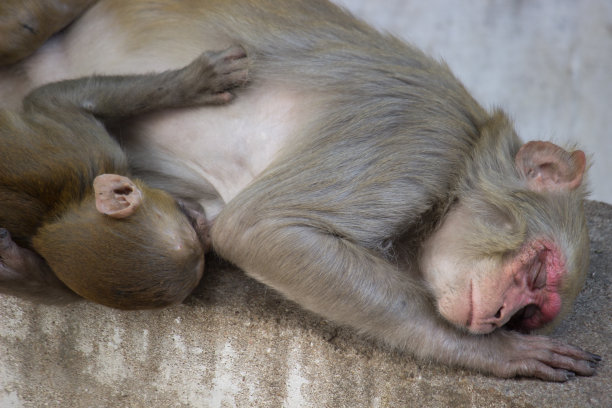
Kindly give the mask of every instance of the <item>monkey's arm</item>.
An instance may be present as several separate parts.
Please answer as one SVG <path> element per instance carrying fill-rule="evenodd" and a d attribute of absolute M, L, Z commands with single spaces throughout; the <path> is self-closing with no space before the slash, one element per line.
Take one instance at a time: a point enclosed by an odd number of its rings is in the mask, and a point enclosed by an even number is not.
<path fill-rule="evenodd" d="M 32 111 L 54 113 L 61 111 L 76 111 L 102 119 L 119 119 L 166 108 L 176 108 L 208 104 L 221 104 L 229 102 L 233 97 L 231 90 L 246 83 L 248 63 L 244 50 L 237 45 L 223 51 L 204 53 L 185 68 L 163 72 L 158 74 L 119 76 L 97 76 L 54 83 L 38 88 L 24 99 L 24 109 L 27 113 Z"/>
<path fill-rule="evenodd" d="M 501 330 L 487 335 L 473 335 L 456 329 L 442 319 L 434 309 L 433 303 L 420 285 L 409 277 L 407 272 L 381 258 L 374 252 L 361 247 L 350 240 L 338 237 L 327 230 L 311 227 L 318 222 L 304 212 L 303 217 L 275 218 L 265 204 L 248 206 L 248 202 L 237 200 L 235 205 L 232 201 L 217 219 L 212 231 L 213 246 L 220 255 L 232 261 L 255 278 L 273 287 L 294 301 L 325 317 L 350 326 L 417 356 L 487 372 L 503 377 L 532 376 L 551 381 L 565 381 L 575 375 L 592 375 L 598 357 L 577 348 L 559 343 L 546 337 L 530 336 Z M 261 197 L 251 202 L 262 203 Z"/>
<path fill-rule="evenodd" d="M 83 174 L 112 172 L 116 173 L 127 167 L 125 155 L 119 145 L 110 136 L 101 122 L 115 120 L 158 109 L 180 107 L 209 103 L 225 103 L 233 98 L 229 90 L 246 82 L 248 62 L 242 47 L 233 47 L 224 51 L 203 54 L 184 68 L 156 74 L 123 76 L 97 76 L 52 83 L 36 89 L 23 100 L 24 115 L 8 113 L 2 124 L 6 124 L 9 118 L 15 131 L 5 133 L 11 143 L 40 159 L 35 165 L 40 167 L 41 171 L 21 170 L 19 166 L 33 166 L 29 161 L 11 160 L 12 172 L 15 182 L 24 188 L 38 184 L 35 179 L 29 181 L 28 177 L 46 177 L 46 183 L 60 189 L 80 189 L 79 184 L 89 180 Z M 61 177 L 44 170 L 52 167 Z M 50 148 L 58 154 L 48 154 Z M 13 134 L 20 134 L 20 138 L 13 138 Z M 73 184 L 65 181 L 74 180 Z"/>
<path fill-rule="evenodd" d="M 65 27 L 73 21 L 97 0 L 3 0 L 0 4 L 0 65 L 6 65 L 14 63 L 32 54 L 51 36 Z"/>

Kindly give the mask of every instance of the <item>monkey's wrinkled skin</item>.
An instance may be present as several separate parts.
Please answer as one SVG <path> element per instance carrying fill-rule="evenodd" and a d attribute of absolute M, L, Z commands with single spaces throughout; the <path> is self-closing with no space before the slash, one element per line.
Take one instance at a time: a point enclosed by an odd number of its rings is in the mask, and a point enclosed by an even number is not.
<path fill-rule="evenodd" d="M 134 174 L 176 196 L 200 203 L 215 220 L 211 233 L 213 249 L 248 273 L 306 308 L 421 357 L 508 377 L 522 375 L 557 381 L 594 373 L 597 356 L 547 338 L 499 328 L 511 326 L 523 331 L 551 328 L 568 312 L 583 283 L 588 263 L 588 241 L 583 212 L 585 155 L 544 142 L 522 143 L 502 111 L 487 112 L 474 100 L 446 66 L 396 38 L 382 34 L 325 0 L 184 0 L 101 0 L 65 31 L 48 42 L 41 49 L 0 76 L 0 92 L 11 97 L 3 103 L 14 106 L 25 90 L 49 81 L 99 72 L 107 74 L 169 69 L 185 63 L 204 50 L 222 48 L 234 43 L 243 44 L 252 62 L 250 86 L 229 106 L 167 111 L 123 122 L 114 128 L 124 142 Z"/>

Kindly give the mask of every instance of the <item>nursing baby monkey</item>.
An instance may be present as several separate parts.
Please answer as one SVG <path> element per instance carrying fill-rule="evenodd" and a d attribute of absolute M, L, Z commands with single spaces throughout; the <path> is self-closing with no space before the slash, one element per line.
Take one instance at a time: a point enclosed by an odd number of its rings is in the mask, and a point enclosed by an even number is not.
<path fill-rule="evenodd" d="M 530 376 L 552 381 L 565 381 L 576 375 L 593 375 L 600 357 L 551 338 L 526 334 L 532 330 L 550 330 L 568 313 L 585 279 L 588 265 L 588 239 L 583 210 L 586 154 L 541 141 L 522 144 L 503 111 L 484 111 L 446 67 L 396 38 L 380 33 L 325 0 L 183 0 L 101 0 L 32 55 L 0 72 L 0 88 L 5 106 L 15 106 L 26 91 L 42 83 L 94 73 L 121 74 L 173 68 L 184 64 L 203 50 L 221 49 L 232 44 L 243 44 L 251 61 L 249 86 L 232 104 L 214 109 L 203 108 L 154 113 L 118 123 L 113 129 L 121 134 L 133 174 L 179 198 L 200 203 L 215 221 L 210 234 L 214 250 L 249 274 L 308 309 L 417 356 L 487 372 L 501 377 Z"/>
<path fill-rule="evenodd" d="M 231 89 L 246 81 L 246 63 L 243 49 L 235 47 L 224 52 L 203 54 L 186 68 L 161 74 L 115 77 L 92 77 L 55 83 L 37 89 L 25 98 L 22 113 L 0 110 L 0 291 L 7 292 L 61 292 L 66 286 L 83 297 L 108 306 L 124 309 L 156 308 L 183 301 L 200 281 L 204 265 L 204 252 L 208 244 L 207 220 L 193 204 L 179 203 L 166 192 L 150 187 L 136 179 L 130 180 L 127 159 L 118 142 L 107 133 L 104 124 L 157 109 L 183 107 L 198 104 L 222 104 L 232 99 Z"/>

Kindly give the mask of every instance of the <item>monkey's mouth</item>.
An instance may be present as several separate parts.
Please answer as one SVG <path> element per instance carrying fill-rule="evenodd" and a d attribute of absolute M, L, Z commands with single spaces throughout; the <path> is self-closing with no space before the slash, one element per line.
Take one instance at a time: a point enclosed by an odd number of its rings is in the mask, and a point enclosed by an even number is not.
<path fill-rule="evenodd" d="M 527 333 L 545 324 L 545 322 L 543 322 L 538 319 L 538 324 L 532 327 L 534 319 L 536 319 L 541 313 L 540 307 L 536 304 L 529 304 L 521 309 L 513 315 L 511 319 L 503 326 L 504 329 L 517 331 Z"/>

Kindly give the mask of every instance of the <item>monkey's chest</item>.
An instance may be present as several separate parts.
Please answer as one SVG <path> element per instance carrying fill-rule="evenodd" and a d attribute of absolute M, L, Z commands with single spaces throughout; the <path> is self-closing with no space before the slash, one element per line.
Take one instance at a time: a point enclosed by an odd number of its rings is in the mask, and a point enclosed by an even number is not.
<path fill-rule="evenodd" d="M 305 96 L 273 85 L 240 91 L 235 100 L 226 106 L 194 108 L 169 111 L 150 115 L 134 123 L 127 138 L 137 141 L 128 150 L 128 156 L 133 156 L 130 151 L 146 148 L 162 152 L 166 160 L 152 160 L 138 165 L 149 167 L 149 170 L 169 174 L 180 180 L 194 180 L 196 174 L 204 183 L 212 185 L 223 202 L 227 203 L 242 190 L 276 158 L 283 147 L 291 144 L 294 137 L 304 125 L 307 119 L 304 109 Z M 150 153 L 142 156 L 152 157 Z"/>

